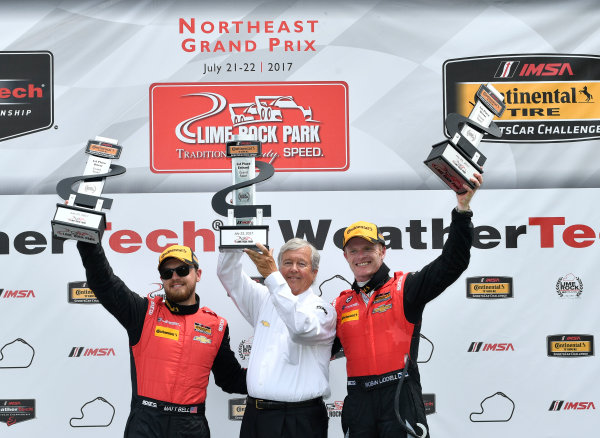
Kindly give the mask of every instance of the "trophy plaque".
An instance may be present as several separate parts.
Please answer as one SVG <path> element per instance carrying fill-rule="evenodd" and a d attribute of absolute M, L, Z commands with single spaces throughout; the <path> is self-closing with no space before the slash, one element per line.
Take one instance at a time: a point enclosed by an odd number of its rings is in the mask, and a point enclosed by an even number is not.
<path fill-rule="evenodd" d="M 89 140 L 85 152 L 89 155 L 83 175 L 63 179 L 57 185 L 57 192 L 60 197 L 65 200 L 65 204 L 58 204 L 52 223 L 53 236 L 64 239 L 73 239 L 91 243 L 99 243 L 106 226 L 106 218 L 102 208 L 109 209 L 112 205 L 112 199 L 100 197 L 106 177 L 118 175 L 125 172 L 125 167 L 111 164 L 112 160 L 120 157 L 122 148 L 116 140 L 101 137 L 97 137 L 93 140 Z M 73 192 L 72 187 L 77 181 L 81 181 L 77 192 Z"/>
<path fill-rule="evenodd" d="M 472 188 L 476 187 L 470 180 L 476 172 L 481 174 L 486 158 L 477 148 L 486 133 L 497 138 L 502 136 L 500 130 L 493 120 L 495 116 L 501 117 L 505 109 L 504 97 L 489 83 L 480 86 L 475 96 L 476 103 L 468 118 L 453 112 L 447 116 L 445 123 L 451 138 L 433 145 L 430 154 L 424 162 L 446 185 L 459 194 L 466 193 L 463 183 Z"/>
<path fill-rule="evenodd" d="M 255 205 L 255 191 L 254 184 L 264 181 L 273 176 L 275 170 L 271 164 L 255 159 L 262 156 L 262 146 L 261 142 L 250 136 L 233 135 L 232 140 L 226 143 L 226 156 L 232 159 L 232 165 L 233 185 L 217 192 L 212 199 L 212 206 L 215 212 L 228 217 L 227 224 L 219 226 L 220 236 L 219 250 L 223 251 L 247 248 L 257 249 L 256 243 L 261 243 L 268 248 L 268 226 L 262 224 L 263 217 L 271 217 L 271 205 Z M 233 192 L 233 205 L 227 202 L 226 198 L 229 192 Z M 256 178 L 256 167 L 260 172 Z"/>

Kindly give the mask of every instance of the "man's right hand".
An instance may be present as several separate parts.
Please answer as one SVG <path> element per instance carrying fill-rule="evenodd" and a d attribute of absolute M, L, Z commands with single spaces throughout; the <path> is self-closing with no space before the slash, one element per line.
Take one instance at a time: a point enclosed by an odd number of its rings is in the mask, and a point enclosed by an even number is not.
<path fill-rule="evenodd" d="M 277 271 L 277 266 L 275 261 L 273 257 L 273 249 L 267 249 L 262 243 L 257 243 L 256 245 L 261 252 L 254 251 L 249 249 L 244 249 L 244 251 L 250 258 L 256 266 L 260 274 L 265 278 L 266 278 L 273 272 Z"/>

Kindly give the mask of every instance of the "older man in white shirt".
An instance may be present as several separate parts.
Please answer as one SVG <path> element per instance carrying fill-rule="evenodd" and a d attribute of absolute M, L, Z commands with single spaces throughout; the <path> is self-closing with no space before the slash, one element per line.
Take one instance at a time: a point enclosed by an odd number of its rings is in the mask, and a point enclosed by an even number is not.
<path fill-rule="evenodd" d="M 247 376 L 248 396 L 245 412 L 241 427 L 240 438 L 327 438 L 328 418 L 323 399 L 330 395 L 329 380 L 329 365 L 332 344 L 335 336 L 336 312 L 332 306 L 314 293 L 311 286 L 317 275 L 320 256 L 318 252 L 309 242 L 295 238 L 282 245 L 278 258 L 279 271 L 273 257 L 273 251 L 257 243 L 260 252 L 244 249 L 265 280 L 264 285 L 256 282 L 242 271 L 242 251 L 220 253 L 217 273 L 223 285 L 244 317 L 255 329 Z"/>

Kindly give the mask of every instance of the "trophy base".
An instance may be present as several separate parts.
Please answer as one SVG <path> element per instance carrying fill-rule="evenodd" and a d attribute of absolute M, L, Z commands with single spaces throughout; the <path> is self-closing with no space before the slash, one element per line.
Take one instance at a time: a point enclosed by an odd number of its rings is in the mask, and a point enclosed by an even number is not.
<path fill-rule="evenodd" d="M 71 239 L 91 243 L 99 243 L 106 227 L 106 218 L 104 212 L 89 209 L 70 205 L 58 204 L 54 218 L 51 222 L 53 234 L 56 237 L 64 239 Z"/>
<path fill-rule="evenodd" d="M 256 243 L 260 243 L 268 248 L 268 226 L 257 225 L 239 226 L 228 226 L 224 225 L 219 228 L 220 234 L 220 241 L 219 250 L 222 252 L 247 248 L 257 250 Z"/>
<path fill-rule="evenodd" d="M 446 185 L 458 194 L 466 193 L 463 183 L 472 188 L 476 187 L 469 179 L 474 177 L 474 173 L 483 173 L 483 169 L 475 163 L 454 145 L 446 140 L 433 146 L 432 151 L 424 162 Z"/>

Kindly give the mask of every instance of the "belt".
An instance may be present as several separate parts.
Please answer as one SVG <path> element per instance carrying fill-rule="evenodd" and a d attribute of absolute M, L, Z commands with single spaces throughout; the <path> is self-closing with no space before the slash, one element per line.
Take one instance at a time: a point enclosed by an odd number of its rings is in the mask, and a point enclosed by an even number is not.
<path fill-rule="evenodd" d="M 140 397 L 135 400 L 136 405 L 157 410 L 158 411 L 170 414 L 191 414 L 193 415 L 205 413 L 205 404 L 203 403 L 192 405 L 185 405 L 175 404 L 144 397 Z"/>
<path fill-rule="evenodd" d="M 357 390 L 355 389 L 366 391 L 379 387 L 388 386 L 397 382 L 403 374 L 403 370 L 396 370 L 385 374 L 369 376 L 348 377 L 347 382 L 347 389 L 350 390 Z M 405 373 L 404 378 L 408 378 L 408 373 Z"/>
<path fill-rule="evenodd" d="M 261 399 L 257 399 L 247 395 L 247 406 L 250 405 L 254 406 L 257 410 L 273 410 L 277 409 L 298 408 L 314 406 L 319 405 L 323 403 L 322 397 L 320 397 L 308 400 L 296 402 L 286 402 L 269 400 Z"/>

